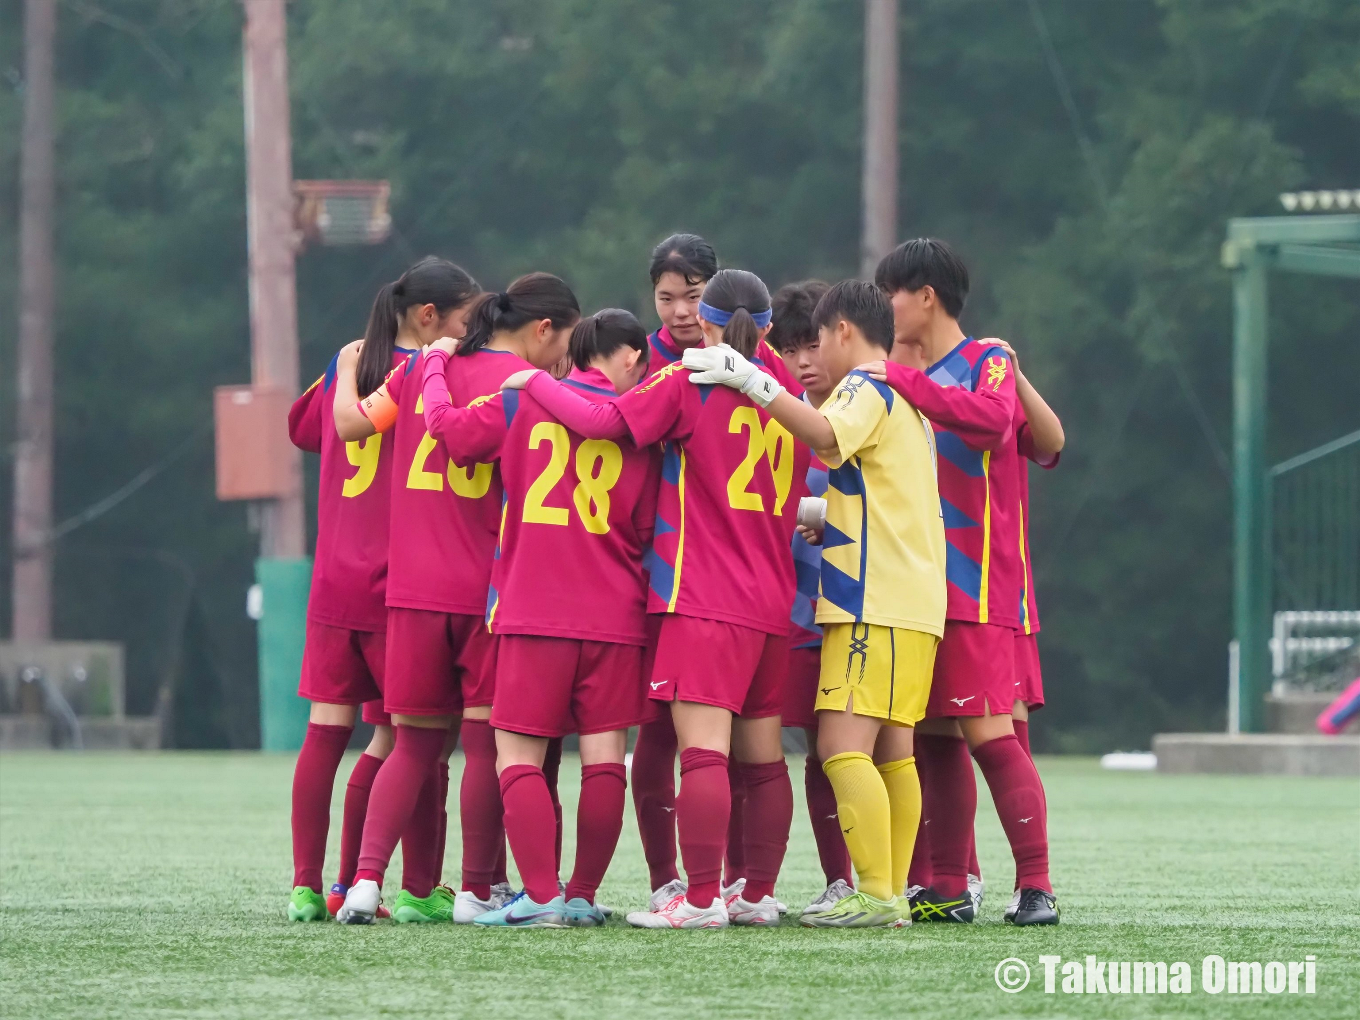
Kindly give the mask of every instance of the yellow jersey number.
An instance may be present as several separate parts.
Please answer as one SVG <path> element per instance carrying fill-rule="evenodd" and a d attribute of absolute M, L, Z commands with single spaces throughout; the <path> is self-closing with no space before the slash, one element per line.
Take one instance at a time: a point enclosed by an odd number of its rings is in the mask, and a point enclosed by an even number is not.
<path fill-rule="evenodd" d="M 357 469 L 354 475 L 344 480 L 342 487 L 342 496 L 347 497 L 356 497 L 366 491 L 371 485 L 375 477 L 378 467 L 382 436 L 380 432 L 360 441 L 350 441 L 345 444 L 346 454 L 350 464 Z"/>
<path fill-rule="evenodd" d="M 748 405 L 735 408 L 729 422 L 729 434 L 747 433 L 747 453 L 728 481 L 727 489 L 730 505 L 733 509 L 765 512 L 764 500 L 760 492 L 751 492 L 748 488 L 763 455 L 769 466 L 775 487 L 773 514 L 781 517 L 791 489 L 794 461 L 794 441 L 791 433 L 771 417 L 763 426 L 756 408 Z"/>
<path fill-rule="evenodd" d="M 426 431 L 419 443 L 408 474 L 407 489 L 443 491 L 445 476 L 451 491 L 458 496 L 471 499 L 477 499 L 487 495 L 492 480 L 493 464 L 480 463 L 471 468 L 462 468 L 449 461 L 444 474 L 426 469 L 427 461 L 438 445 L 437 441 Z M 423 413 L 423 394 L 417 401 L 416 414 Z"/>
<path fill-rule="evenodd" d="M 576 450 L 574 467 L 578 483 L 572 492 L 572 502 L 585 529 L 590 534 L 602 535 L 609 533 L 610 492 L 622 473 L 623 459 L 619 446 L 610 440 L 584 440 Z M 565 474 L 570 458 L 570 439 L 567 429 L 558 422 L 538 422 L 531 431 L 528 443 L 530 450 L 539 450 L 545 443 L 550 445 L 549 462 L 527 490 L 522 518 L 523 522 L 563 526 L 569 523 L 569 508 L 545 505 L 545 500 Z"/>

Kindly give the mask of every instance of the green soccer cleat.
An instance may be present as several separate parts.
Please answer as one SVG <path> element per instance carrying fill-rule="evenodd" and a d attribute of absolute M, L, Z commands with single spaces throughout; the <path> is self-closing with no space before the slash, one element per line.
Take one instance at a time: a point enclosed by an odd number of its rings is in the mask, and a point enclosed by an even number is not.
<path fill-rule="evenodd" d="M 438 886 L 425 898 L 417 898 L 407 891 L 402 889 L 395 900 L 392 912 L 392 919 L 397 923 L 452 923 L 454 899 L 446 887 Z"/>
<path fill-rule="evenodd" d="M 900 926 L 902 917 L 896 898 L 889 900 L 879 900 L 861 891 L 845 897 L 829 909 L 802 917 L 801 924 L 807 927 L 863 928 L 876 927 L 894 928 Z"/>
<path fill-rule="evenodd" d="M 325 899 L 322 895 L 306 886 L 297 886 L 293 890 L 287 909 L 287 914 L 290 921 L 304 922 L 328 920 L 330 916 Z"/>

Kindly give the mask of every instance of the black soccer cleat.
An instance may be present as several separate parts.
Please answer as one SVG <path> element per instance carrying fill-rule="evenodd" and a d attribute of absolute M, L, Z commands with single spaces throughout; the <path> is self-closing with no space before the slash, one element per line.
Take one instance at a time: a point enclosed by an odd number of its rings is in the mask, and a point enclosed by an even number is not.
<path fill-rule="evenodd" d="M 1036 888 L 1024 888 L 1019 891 L 1019 900 L 1014 914 L 1006 917 L 1006 921 L 1017 926 L 1040 925 L 1054 925 L 1059 923 L 1060 913 L 1056 898 L 1053 894 Z"/>
<path fill-rule="evenodd" d="M 947 923 L 973 923 L 975 913 L 972 897 L 966 892 L 957 898 L 947 898 L 939 894 L 932 888 L 924 888 L 910 899 L 912 923 L 938 922 Z"/>

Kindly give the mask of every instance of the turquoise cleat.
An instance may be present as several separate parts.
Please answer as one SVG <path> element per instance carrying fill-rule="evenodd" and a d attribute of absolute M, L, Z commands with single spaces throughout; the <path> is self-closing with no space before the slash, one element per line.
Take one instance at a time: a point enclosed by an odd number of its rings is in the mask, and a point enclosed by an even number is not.
<path fill-rule="evenodd" d="M 522 891 L 504 907 L 484 913 L 473 919 L 474 925 L 517 928 L 565 928 L 569 923 L 566 914 L 567 907 L 562 897 L 558 895 L 545 904 L 536 903 Z"/>
<path fill-rule="evenodd" d="M 600 906 L 588 902 L 579 896 L 565 902 L 563 912 L 568 926 L 577 927 L 598 927 L 605 925 L 607 916 Z"/>

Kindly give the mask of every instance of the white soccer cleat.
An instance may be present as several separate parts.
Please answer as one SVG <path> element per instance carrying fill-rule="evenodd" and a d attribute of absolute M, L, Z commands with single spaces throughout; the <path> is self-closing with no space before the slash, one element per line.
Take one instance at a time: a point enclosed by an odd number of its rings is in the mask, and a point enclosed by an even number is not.
<path fill-rule="evenodd" d="M 780 919 L 779 902 L 772 896 L 767 895 L 757 903 L 751 903 L 741 896 L 737 896 L 731 904 L 726 904 L 731 925 L 761 927 L 771 927 L 778 926 Z"/>
<path fill-rule="evenodd" d="M 479 899 L 471 890 L 461 890 L 456 893 L 453 910 L 453 923 L 458 924 L 472 924 L 477 917 L 498 908 L 495 902 L 495 891 L 487 900 Z"/>
<path fill-rule="evenodd" d="M 973 903 L 975 917 L 980 916 L 981 906 L 983 901 L 985 886 L 984 880 L 979 876 L 968 874 L 967 879 L 967 891 Z"/>
<path fill-rule="evenodd" d="M 853 887 L 843 879 L 838 879 L 830 884 L 820 896 L 809 904 L 802 912 L 803 916 L 821 912 L 830 908 L 847 896 L 851 895 L 855 891 Z"/>
<path fill-rule="evenodd" d="M 361 880 L 354 883 L 347 892 L 344 903 L 336 913 L 336 920 L 344 924 L 372 924 L 381 902 L 381 891 L 377 882 L 370 880 Z"/>
<path fill-rule="evenodd" d="M 659 910 L 631 912 L 627 916 L 628 923 L 634 927 L 657 929 L 716 929 L 730 926 L 728 912 L 721 897 L 715 897 L 709 906 L 701 908 L 689 903 L 685 894 L 681 893 L 675 896 Z"/>
<path fill-rule="evenodd" d="M 1003 913 L 1003 920 L 1012 922 L 1019 910 L 1021 891 L 1016 888 L 1012 898 Z"/>
<path fill-rule="evenodd" d="M 721 888 L 720 896 L 729 912 L 732 906 L 744 891 L 746 884 L 746 879 L 743 877 L 737 879 L 729 885 Z"/>
<path fill-rule="evenodd" d="M 651 893 L 649 904 L 650 911 L 655 912 L 660 910 L 673 900 L 677 896 L 684 896 L 687 892 L 687 883 L 680 879 L 674 879 Z"/>

